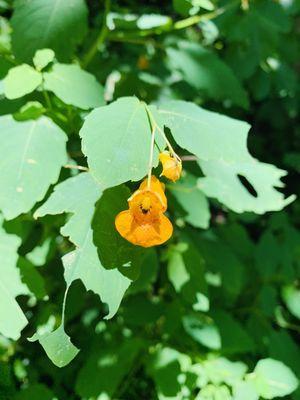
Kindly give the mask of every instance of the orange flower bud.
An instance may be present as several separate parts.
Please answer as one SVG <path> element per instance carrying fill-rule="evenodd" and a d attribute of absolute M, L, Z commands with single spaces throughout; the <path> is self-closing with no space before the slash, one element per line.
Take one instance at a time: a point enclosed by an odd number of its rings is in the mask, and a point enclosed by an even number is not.
<path fill-rule="evenodd" d="M 138 190 L 128 199 L 129 209 L 121 212 L 116 216 L 115 223 L 116 228 L 120 235 L 132 243 L 144 247 L 149 247 L 161 244 L 168 240 L 171 236 L 173 231 L 173 226 L 167 217 L 163 215 L 167 208 L 167 200 L 164 191 L 164 185 L 160 183 L 156 177 L 151 176 L 150 188 L 147 187 L 147 178 L 142 182 Z"/>
<path fill-rule="evenodd" d="M 180 178 L 182 170 L 182 163 L 180 159 L 175 157 L 171 155 L 169 151 L 165 151 L 161 153 L 160 152 L 159 159 L 162 164 L 163 168 L 163 170 L 160 176 L 164 176 L 170 180 L 174 182 L 178 180 Z"/>

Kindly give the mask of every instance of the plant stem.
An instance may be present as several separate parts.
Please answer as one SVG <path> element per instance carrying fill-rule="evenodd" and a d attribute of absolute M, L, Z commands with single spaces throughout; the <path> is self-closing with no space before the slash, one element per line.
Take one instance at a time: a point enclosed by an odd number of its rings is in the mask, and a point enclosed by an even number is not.
<path fill-rule="evenodd" d="M 225 11 L 225 8 L 220 8 L 216 10 L 205 14 L 192 16 L 176 22 L 174 23 L 173 28 L 176 30 L 181 30 L 199 23 L 199 22 L 212 19 L 221 14 Z"/>
<path fill-rule="evenodd" d="M 149 191 L 151 187 L 151 180 L 153 161 L 154 146 L 155 134 L 155 125 L 150 124 L 152 125 L 151 140 L 150 149 L 149 166 L 148 170 L 147 187 Z"/>
<path fill-rule="evenodd" d="M 78 165 L 77 165 L 68 164 L 64 165 L 64 168 L 70 169 L 74 169 L 84 171 L 88 171 L 90 170 L 86 167 Z"/>
<path fill-rule="evenodd" d="M 95 41 L 92 45 L 83 59 L 82 64 L 83 68 L 86 68 L 94 57 L 97 52 L 99 48 L 104 42 L 108 34 L 107 19 L 107 17 L 110 11 L 110 0 L 105 0 L 105 6 L 103 18 L 103 24 L 99 34 Z"/>
<path fill-rule="evenodd" d="M 184 155 L 186 156 L 182 156 L 180 157 L 182 161 L 197 161 L 198 159 L 198 157 L 191 155 Z"/>
<path fill-rule="evenodd" d="M 153 115 L 150 110 L 147 104 L 145 102 L 144 104 L 149 117 L 151 124 L 152 127 L 156 128 L 163 138 L 167 145 L 172 156 L 178 160 L 181 161 L 180 157 L 177 155 L 171 144 L 167 138 L 164 132 L 160 127 L 155 120 Z"/>
<path fill-rule="evenodd" d="M 43 88 L 43 93 L 47 107 L 50 109 L 48 110 L 52 110 L 52 106 L 50 98 L 47 91 Z"/>

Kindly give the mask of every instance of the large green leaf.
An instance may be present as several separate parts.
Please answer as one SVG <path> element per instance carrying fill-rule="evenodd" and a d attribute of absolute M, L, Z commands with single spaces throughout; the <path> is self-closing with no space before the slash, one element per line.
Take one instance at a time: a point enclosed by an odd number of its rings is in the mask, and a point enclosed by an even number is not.
<path fill-rule="evenodd" d="M 247 94 L 236 77 L 231 69 L 220 59 L 216 55 L 199 44 L 180 40 L 177 44 L 177 48 L 168 46 L 167 51 L 169 65 L 172 70 L 176 69 L 181 71 L 184 79 L 191 85 L 198 89 L 207 97 L 216 100 L 230 100 L 235 104 L 245 107 L 249 106 Z"/>
<path fill-rule="evenodd" d="M 17 263 L 18 255 L 17 250 L 21 243 L 21 241 L 19 237 L 15 235 L 6 233 L 2 227 L 0 227 L 0 333 L 7 337 L 17 340 L 20 336 L 22 330 L 27 324 L 27 320 L 21 309 L 15 299 L 16 296 L 29 293 L 27 287 L 21 282 L 20 272 L 17 267 Z M 2 220 L 0 217 L 0 221 L 2 224 Z"/>
<path fill-rule="evenodd" d="M 284 195 L 276 190 L 275 187 L 284 187 L 280 178 L 286 175 L 285 171 L 276 168 L 275 166 L 259 162 L 250 155 L 247 148 L 247 134 L 250 127 L 247 123 L 230 118 L 213 112 L 207 111 L 191 103 L 182 101 L 171 101 L 161 104 L 156 115 L 159 122 L 171 129 L 172 134 L 178 145 L 196 155 L 203 172 L 206 177 L 199 180 L 199 188 L 208 196 L 216 198 L 222 203 L 236 212 L 253 211 L 257 213 L 279 210 L 294 200 L 294 195 L 284 200 Z M 250 185 L 250 189 L 246 186 L 241 177 Z"/>
<path fill-rule="evenodd" d="M 281 362 L 270 358 L 259 361 L 256 366 L 253 373 L 250 377 L 250 381 L 254 384 L 258 393 L 265 399 L 272 399 L 278 397 L 283 397 L 288 395 L 295 391 L 298 386 L 298 380 L 292 371 L 286 366 Z"/>
<path fill-rule="evenodd" d="M 227 164 L 223 161 L 200 161 L 199 163 L 206 177 L 200 179 L 198 184 L 200 189 L 208 196 L 215 198 L 232 210 L 239 213 L 250 211 L 260 214 L 270 211 L 277 211 L 294 201 L 295 196 L 290 196 L 285 199 L 283 194 L 275 189 L 276 187 L 281 188 L 285 185 L 279 180 L 286 175 L 286 171 L 277 168 L 270 164 L 262 163 L 254 159 L 249 159 L 248 162 Z M 254 189 L 256 193 L 251 193 L 241 180 L 240 176 L 244 177 Z"/>
<path fill-rule="evenodd" d="M 146 110 L 144 104 L 134 97 L 126 97 L 118 100 L 107 106 L 96 109 L 89 114 L 80 132 L 82 143 L 83 152 L 87 157 L 91 173 L 99 183 L 102 189 L 108 188 L 130 180 L 137 181 L 143 178 L 146 174 L 148 169 L 151 135 L 151 130 Z M 155 157 L 155 166 L 157 163 L 157 151 Z"/>
<path fill-rule="evenodd" d="M 0 149 L 0 208 L 6 219 L 12 219 L 21 214 L 29 211 L 34 205 L 38 201 L 42 200 L 50 185 L 57 181 L 62 165 L 67 161 L 65 145 L 66 136 L 62 130 L 50 120 L 44 117 L 34 121 L 18 122 L 14 120 L 11 116 L 5 116 L 0 118 L 0 135 L 2 139 Z"/>
<path fill-rule="evenodd" d="M 53 49 L 60 60 L 65 60 L 69 58 L 73 51 L 76 44 L 80 42 L 84 35 L 86 30 L 87 18 L 87 9 L 84 0 L 46 0 L 17 1 L 12 20 L 13 33 L 12 38 L 13 51 L 19 60 L 30 62 L 37 49 L 49 48 Z"/>
<path fill-rule="evenodd" d="M 94 211 L 94 204 L 101 195 L 101 191 L 99 186 L 89 173 L 82 173 L 61 183 L 55 187 L 54 191 L 47 201 L 35 212 L 35 218 L 50 214 L 73 213 L 61 230 L 62 235 L 68 237 L 72 243 L 76 246 L 75 250 L 63 256 L 64 276 L 67 286 L 65 297 L 70 287 L 75 280 L 80 279 L 83 283 L 87 290 L 91 290 L 98 294 L 103 302 L 107 303 L 109 312 L 105 319 L 112 318 L 119 306 L 122 298 L 131 281 L 116 269 L 105 269 L 101 264 L 98 258 L 97 250 L 93 243 L 93 235 L 91 227 L 91 222 Z M 42 335 L 35 335 L 31 340 L 38 340 L 44 348 L 50 359 L 58 366 L 63 366 L 69 363 L 77 354 L 77 349 L 71 344 L 70 339 L 65 332 L 62 324 L 58 330 Z"/>
<path fill-rule="evenodd" d="M 50 72 L 44 73 L 44 85 L 45 89 L 51 91 L 65 103 L 84 109 L 94 108 L 104 104 L 103 94 L 104 95 L 103 87 L 98 82 L 94 76 L 83 70 L 78 65 L 66 64 L 55 64 Z"/>
<path fill-rule="evenodd" d="M 65 270 L 64 276 L 68 287 L 77 279 L 81 279 L 87 290 L 92 290 L 99 295 L 102 301 L 108 304 L 109 309 L 109 313 L 105 318 L 111 318 L 116 312 L 123 296 L 126 290 L 130 284 L 130 280 L 124 276 L 116 269 L 107 269 L 102 266 L 98 258 L 97 250 L 93 242 L 93 233 L 91 227 L 91 223 L 94 211 L 94 204 L 101 195 L 101 190 L 99 186 L 89 173 L 82 173 L 61 183 L 55 187 L 54 191 L 47 201 L 35 212 L 35 218 L 50 214 L 73 213 L 67 222 L 61 229 L 62 236 L 69 237 L 71 242 L 75 244 L 75 250 L 67 254 L 63 258 L 63 262 Z"/>
<path fill-rule="evenodd" d="M 209 161 L 223 161 L 228 163 L 248 161 L 251 157 L 247 149 L 247 136 L 250 126 L 248 123 L 225 116 L 214 112 L 208 111 L 198 106 L 193 103 L 180 100 L 174 100 L 161 103 L 157 114 L 160 123 L 170 128 L 173 136 L 178 145 L 191 153 L 196 155 L 200 160 Z"/>
<path fill-rule="evenodd" d="M 22 65 L 11 68 L 8 73 L 4 80 L 4 92 L 5 96 L 9 99 L 15 99 L 23 96 L 30 93 L 36 89 L 42 82 L 42 74 L 30 66 L 26 64 L 22 64 Z"/>

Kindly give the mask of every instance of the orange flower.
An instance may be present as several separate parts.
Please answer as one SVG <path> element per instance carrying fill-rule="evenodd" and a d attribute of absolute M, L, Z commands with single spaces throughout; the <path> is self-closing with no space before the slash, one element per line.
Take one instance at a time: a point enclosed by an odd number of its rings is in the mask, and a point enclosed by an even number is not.
<path fill-rule="evenodd" d="M 178 180 L 180 178 L 182 170 L 182 164 L 180 159 L 175 157 L 171 155 L 169 151 L 165 151 L 161 153 L 160 153 L 159 157 L 161 164 L 162 162 L 163 170 L 160 176 L 164 176 L 174 182 Z"/>
<path fill-rule="evenodd" d="M 121 212 L 116 216 L 115 223 L 116 228 L 120 235 L 132 243 L 144 247 L 149 247 L 162 244 L 170 238 L 173 232 L 173 227 L 169 219 L 162 214 L 167 210 L 167 200 L 164 191 L 164 186 L 155 176 L 151 176 L 151 182 L 149 190 L 147 187 L 147 178 L 142 182 L 138 190 L 128 199 L 129 209 Z"/>

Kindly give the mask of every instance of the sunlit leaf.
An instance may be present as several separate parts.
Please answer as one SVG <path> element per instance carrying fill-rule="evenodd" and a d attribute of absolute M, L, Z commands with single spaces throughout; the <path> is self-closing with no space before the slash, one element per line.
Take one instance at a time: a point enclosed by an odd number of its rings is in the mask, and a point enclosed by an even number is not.
<path fill-rule="evenodd" d="M 28 212 L 34 205 L 38 201 L 42 200 L 50 185 L 57 181 L 62 166 L 66 161 L 66 150 L 65 148 L 66 136 L 62 130 L 49 119 L 43 117 L 35 121 L 17 122 L 10 116 L 5 116 L 0 118 L 0 134 L 3 139 L 0 149 L 0 208 L 6 219 L 12 219 L 24 212 Z M 12 147 L 15 151 L 10 151 Z"/>
<path fill-rule="evenodd" d="M 55 64 L 50 72 L 44 73 L 44 89 L 51 91 L 65 103 L 84 109 L 89 109 L 98 107 L 104 104 L 103 94 L 103 87 L 98 82 L 94 76 L 83 70 L 78 65 L 66 64 Z"/>

